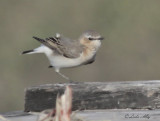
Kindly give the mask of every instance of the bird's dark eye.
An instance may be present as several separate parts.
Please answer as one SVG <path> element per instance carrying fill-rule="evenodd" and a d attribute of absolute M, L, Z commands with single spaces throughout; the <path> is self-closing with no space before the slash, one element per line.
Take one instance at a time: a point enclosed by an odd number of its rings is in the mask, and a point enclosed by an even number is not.
<path fill-rule="evenodd" d="M 94 40 L 94 38 L 89 37 L 88 39 L 90 40 Z"/>

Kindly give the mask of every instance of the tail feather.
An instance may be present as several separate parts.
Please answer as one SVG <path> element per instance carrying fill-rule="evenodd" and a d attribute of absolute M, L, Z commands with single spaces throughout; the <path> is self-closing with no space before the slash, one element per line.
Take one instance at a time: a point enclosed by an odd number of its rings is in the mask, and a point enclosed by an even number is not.
<path fill-rule="evenodd" d="M 42 53 L 50 53 L 51 50 L 47 47 L 43 45 L 42 45 L 39 47 L 31 50 L 23 51 L 22 54 L 29 54 Z"/>
<path fill-rule="evenodd" d="M 28 51 L 23 51 L 22 54 L 30 54 L 34 52 L 34 50 L 26 50 Z"/>

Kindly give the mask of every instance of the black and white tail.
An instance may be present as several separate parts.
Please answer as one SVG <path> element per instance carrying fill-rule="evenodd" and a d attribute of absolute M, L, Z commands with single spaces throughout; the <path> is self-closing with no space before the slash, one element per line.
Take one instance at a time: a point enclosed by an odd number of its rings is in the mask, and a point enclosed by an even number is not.
<path fill-rule="evenodd" d="M 33 50 L 26 50 L 28 51 L 23 51 L 22 54 L 31 54 L 35 51 Z"/>
<path fill-rule="evenodd" d="M 30 54 L 41 53 L 45 53 L 46 51 L 46 47 L 43 45 L 42 45 L 39 47 L 31 50 L 23 51 L 22 54 Z"/>
<path fill-rule="evenodd" d="M 22 54 L 30 54 L 41 53 L 45 53 L 47 55 L 53 52 L 52 51 L 52 50 L 42 44 L 42 45 L 37 48 L 31 50 L 23 51 Z"/>
<path fill-rule="evenodd" d="M 52 51 L 50 48 L 53 48 L 49 46 L 51 45 L 48 43 L 47 42 L 48 40 L 37 38 L 39 37 L 32 37 L 35 39 L 41 43 L 42 43 L 40 47 L 30 50 L 24 51 L 23 50 L 22 54 L 28 54 L 41 53 L 45 53 L 47 55 L 53 52 Z M 50 37 L 50 39 L 51 39 L 51 38 Z M 54 38 L 53 37 L 53 39 L 54 39 Z M 53 40 L 52 39 L 52 41 L 53 41 Z"/>

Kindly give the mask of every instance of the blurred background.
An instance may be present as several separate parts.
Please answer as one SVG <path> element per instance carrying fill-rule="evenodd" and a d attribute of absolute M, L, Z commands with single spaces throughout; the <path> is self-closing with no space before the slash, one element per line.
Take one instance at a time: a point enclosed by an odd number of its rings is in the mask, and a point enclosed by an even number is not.
<path fill-rule="evenodd" d="M 62 83 L 67 81 L 55 73 L 53 69 L 48 69 L 49 63 L 44 54 L 28 55 L 20 55 L 21 52 L 25 50 L 32 49 L 41 45 L 36 40 L 32 39 L 32 35 L 43 38 L 56 35 L 54 34 L 58 32 L 73 39 L 79 37 L 82 32 L 91 29 L 95 30 L 105 37 L 102 43 L 102 46 L 97 54 L 96 61 L 92 64 L 76 68 L 66 69 L 62 69 L 61 72 L 68 76 L 73 80 L 77 82 L 80 81 L 122 81 L 145 80 L 155 80 L 160 79 L 160 5 L 160 0 L 97 0 L 92 1 L 80 0 L 82 1 L 74 0 L 67 1 L 57 0 L 1 0 L 0 3 L 0 80 L 0 112 L 3 112 L 15 110 L 23 110 L 24 102 L 24 96 L 25 88 L 31 86 L 58 82 Z"/>

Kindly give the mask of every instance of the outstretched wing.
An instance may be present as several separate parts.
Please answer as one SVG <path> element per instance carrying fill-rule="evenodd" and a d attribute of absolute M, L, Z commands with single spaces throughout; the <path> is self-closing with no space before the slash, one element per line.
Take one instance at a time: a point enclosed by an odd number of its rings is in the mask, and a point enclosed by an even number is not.
<path fill-rule="evenodd" d="M 44 45 L 48 47 L 53 50 L 59 54 L 64 56 L 68 58 L 75 58 L 79 57 L 83 50 L 83 46 L 77 41 L 62 37 L 62 36 L 58 37 L 50 37 L 45 39 L 41 39 L 37 37 L 32 37 L 35 39 L 40 42 Z"/>

